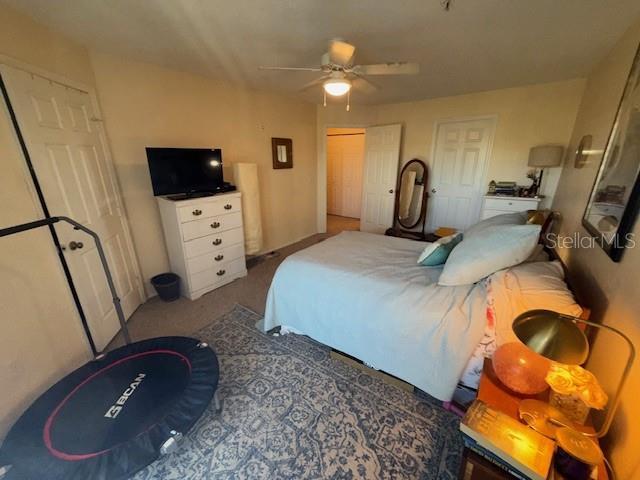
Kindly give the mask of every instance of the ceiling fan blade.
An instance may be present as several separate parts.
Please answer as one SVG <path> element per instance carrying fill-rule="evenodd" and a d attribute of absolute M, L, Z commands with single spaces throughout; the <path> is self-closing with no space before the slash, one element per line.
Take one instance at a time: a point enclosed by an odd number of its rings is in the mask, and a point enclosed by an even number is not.
<path fill-rule="evenodd" d="M 258 69 L 261 70 L 266 70 L 289 71 L 303 71 L 320 72 L 324 70 L 320 67 L 288 67 L 268 66 L 259 66 Z"/>
<path fill-rule="evenodd" d="M 377 86 L 369 80 L 359 76 L 356 76 L 352 81 L 352 87 L 366 94 L 371 94 L 378 90 L 378 86 Z"/>
<path fill-rule="evenodd" d="M 355 52 L 355 46 L 343 41 L 339 40 L 331 40 L 329 48 L 329 55 L 331 63 L 345 66 L 350 64 Z"/>
<path fill-rule="evenodd" d="M 353 72 L 359 75 L 394 75 L 415 74 L 419 73 L 420 68 L 418 63 L 397 62 L 393 63 L 374 64 L 366 65 L 357 65 L 353 67 Z"/>
<path fill-rule="evenodd" d="M 320 85 L 326 80 L 331 77 L 329 76 L 331 75 L 325 75 L 321 77 L 311 81 L 301 87 L 298 91 L 302 92 L 316 86 Z"/>

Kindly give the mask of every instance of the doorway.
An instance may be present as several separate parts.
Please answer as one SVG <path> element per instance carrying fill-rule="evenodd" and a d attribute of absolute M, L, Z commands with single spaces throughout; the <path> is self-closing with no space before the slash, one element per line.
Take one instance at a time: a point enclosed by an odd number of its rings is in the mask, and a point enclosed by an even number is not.
<path fill-rule="evenodd" d="M 326 128 L 327 181 L 327 233 L 336 234 L 345 230 L 360 230 L 360 216 L 362 204 L 362 180 L 365 149 L 366 130 L 362 128 Z"/>

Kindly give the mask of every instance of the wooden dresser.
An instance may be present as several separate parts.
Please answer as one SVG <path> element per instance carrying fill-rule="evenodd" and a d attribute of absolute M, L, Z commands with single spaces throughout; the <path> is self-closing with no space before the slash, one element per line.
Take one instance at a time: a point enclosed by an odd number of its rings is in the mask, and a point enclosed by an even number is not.
<path fill-rule="evenodd" d="M 247 274 L 245 259 L 243 224 L 241 205 L 241 195 L 238 191 L 214 196 L 175 201 L 159 196 L 158 201 L 168 253 L 172 271 L 181 276 L 181 294 L 193 301 L 206 293 Z"/>

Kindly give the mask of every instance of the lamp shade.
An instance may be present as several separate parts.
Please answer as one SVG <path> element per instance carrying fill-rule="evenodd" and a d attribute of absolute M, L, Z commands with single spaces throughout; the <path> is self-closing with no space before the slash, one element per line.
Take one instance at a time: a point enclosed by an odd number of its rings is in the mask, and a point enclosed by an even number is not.
<path fill-rule="evenodd" d="M 335 96 L 341 96 L 347 93 L 351 88 L 351 83 L 348 79 L 344 78 L 332 78 L 325 81 L 323 85 L 324 90 L 330 95 Z"/>
<path fill-rule="evenodd" d="M 589 345 L 585 334 L 570 317 L 566 317 L 556 312 L 540 309 L 528 311 L 518 316 L 514 321 L 512 327 L 515 334 L 520 341 L 533 351 L 551 360 L 568 365 L 580 365 L 586 361 L 589 351 Z"/>
<path fill-rule="evenodd" d="M 531 148 L 529 153 L 528 166 L 541 168 L 552 167 L 556 167 L 561 165 L 564 147 L 556 145 L 542 145 L 540 146 L 536 146 Z"/>

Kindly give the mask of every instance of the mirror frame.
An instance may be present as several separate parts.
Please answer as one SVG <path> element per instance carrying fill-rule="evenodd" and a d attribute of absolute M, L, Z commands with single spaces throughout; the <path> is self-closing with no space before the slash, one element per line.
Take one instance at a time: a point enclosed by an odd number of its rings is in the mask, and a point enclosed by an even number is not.
<path fill-rule="evenodd" d="M 425 222 L 426 218 L 427 209 L 428 191 L 427 187 L 428 183 L 428 169 L 426 164 L 422 160 L 414 158 L 405 164 L 401 170 L 397 182 L 394 210 L 394 225 L 397 224 L 402 229 L 410 230 L 415 228 L 422 222 L 422 229 L 420 233 L 424 233 Z M 422 198 L 420 215 L 416 221 L 410 226 L 403 225 L 398 217 L 399 212 L 400 190 L 402 183 L 402 176 L 409 166 L 416 163 L 422 166 L 424 172 L 423 179 L 423 185 L 424 185 Z"/>
<path fill-rule="evenodd" d="M 620 138 L 624 139 L 629 132 L 620 130 L 622 117 L 626 114 L 631 106 L 631 97 L 635 83 L 640 93 L 640 45 L 636 52 L 627 80 L 607 142 L 606 146 L 582 219 L 582 225 L 596 240 L 614 262 L 619 262 L 628 242 L 628 236 L 632 230 L 640 208 L 640 161 L 633 185 L 614 236 L 611 243 L 606 239 L 604 234 L 588 221 L 588 215 L 595 200 L 599 184 L 610 163 L 615 160 L 615 157 L 623 153 L 618 141 Z"/>

